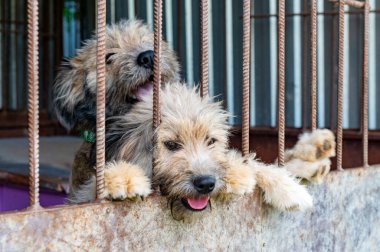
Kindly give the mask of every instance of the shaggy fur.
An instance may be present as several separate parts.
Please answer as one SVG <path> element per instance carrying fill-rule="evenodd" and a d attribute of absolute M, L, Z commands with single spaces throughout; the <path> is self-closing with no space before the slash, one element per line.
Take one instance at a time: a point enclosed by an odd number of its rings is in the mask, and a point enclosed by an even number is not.
<path fill-rule="evenodd" d="M 329 129 L 317 129 L 311 132 L 304 133 L 300 135 L 299 140 L 295 146 L 292 149 L 286 150 L 285 155 L 286 169 L 296 177 L 315 183 L 321 183 L 330 170 L 331 163 L 330 158 L 335 156 L 335 136 Z"/>
<path fill-rule="evenodd" d="M 141 21 L 122 21 L 106 28 L 106 118 L 124 114 L 136 103 L 136 90 L 145 85 L 150 83 L 153 73 L 152 68 L 142 66 L 137 63 L 140 54 L 153 49 L 153 35 Z M 63 62 L 54 84 L 54 105 L 57 117 L 63 126 L 69 130 L 78 129 L 95 130 L 96 110 L 96 36 L 88 40 L 82 48 L 78 50 L 76 56 Z M 81 147 L 76 154 L 74 166 L 71 173 L 72 185 L 75 190 L 80 185 L 88 183 L 94 171 L 90 154 L 94 145 L 84 141 Z M 162 41 L 161 58 L 162 81 L 179 81 L 179 65 L 175 52 L 168 48 L 166 43 Z M 86 164 L 79 169 L 75 167 L 77 163 Z"/>
<path fill-rule="evenodd" d="M 143 67 L 137 63 L 138 56 L 143 52 L 153 49 L 153 35 L 143 23 L 139 21 L 123 21 L 106 27 L 106 117 L 123 114 L 127 112 L 136 98 L 135 93 L 137 89 L 151 80 L 153 72 L 151 68 Z M 53 92 L 54 98 L 54 105 L 57 116 L 61 124 L 69 130 L 74 128 L 94 130 L 96 115 L 96 36 L 88 40 L 82 48 L 77 51 L 77 55 L 63 62 L 60 70 L 57 76 Z M 163 41 L 161 52 L 161 63 L 162 81 L 179 81 L 179 65 L 175 54 Z"/>
<path fill-rule="evenodd" d="M 253 154 L 244 157 L 237 151 L 228 149 L 229 126 L 226 121 L 228 116 L 219 103 L 210 102 L 208 97 L 201 98 L 195 89 L 189 89 L 183 83 L 166 84 L 160 94 L 162 122 L 156 131 L 152 131 L 152 96 L 148 95 L 142 102 L 136 103 L 127 114 L 111 118 L 107 127 L 106 139 L 107 161 L 112 163 L 107 165 L 105 172 L 108 197 L 121 199 L 139 196 L 147 196 L 151 189 L 150 181 L 159 187 L 162 194 L 167 197 L 173 209 L 186 212 L 192 199 L 199 199 L 203 197 L 216 198 L 228 194 L 235 194 L 240 195 L 252 192 L 257 184 L 263 190 L 265 202 L 283 210 L 297 209 L 302 210 L 312 207 L 312 199 L 304 187 L 297 182 L 285 169 L 281 169 L 273 165 L 269 166 L 257 161 Z M 76 202 L 82 202 L 94 197 L 95 180 L 93 173 L 90 179 L 77 188 L 72 188 L 71 201 Z M 215 185 L 212 191 L 202 195 L 195 189 L 194 178 L 199 176 L 210 176 L 215 179 Z M 91 162 L 76 159 L 74 168 L 78 170 L 76 174 L 84 174 L 80 170 L 87 166 L 91 166 Z M 155 157 L 155 167 L 153 172 L 151 161 Z M 153 140 L 157 142 L 154 149 L 152 146 Z M 93 155 L 90 159 L 95 160 Z"/>

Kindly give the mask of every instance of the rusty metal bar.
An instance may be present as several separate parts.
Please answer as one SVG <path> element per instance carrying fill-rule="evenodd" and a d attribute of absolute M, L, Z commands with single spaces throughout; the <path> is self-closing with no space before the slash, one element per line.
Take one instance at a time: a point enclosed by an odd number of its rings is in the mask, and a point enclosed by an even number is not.
<path fill-rule="evenodd" d="M 310 23 L 311 27 L 310 40 L 310 79 L 311 97 L 310 95 L 311 101 L 310 105 L 311 119 L 311 129 L 313 130 L 317 128 L 317 104 L 316 100 L 317 94 L 317 0 L 311 0 L 310 4 L 311 4 L 310 8 L 311 16 Z"/>
<path fill-rule="evenodd" d="M 38 24 L 39 26 L 38 17 L 38 0 L 28 0 L 27 5 L 27 20 L 28 35 L 27 40 L 28 44 L 27 48 L 28 56 L 28 128 L 29 150 L 29 186 L 30 208 L 34 209 L 40 207 L 39 194 L 39 55 Z"/>
<path fill-rule="evenodd" d="M 208 0 L 201 0 L 200 7 L 200 22 L 201 26 L 200 30 L 201 54 L 201 74 L 200 78 L 201 84 L 201 96 L 203 97 L 208 95 L 209 70 L 208 53 L 209 40 L 208 35 L 208 21 L 209 23 L 208 16 Z"/>
<path fill-rule="evenodd" d="M 243 76 L 242 99 L 243 97 L 242 106 L 242 153 L 246 156 L 249 152 L 249 139 L 250 105 L 250 0 L 244 0 L 243 5 L 243 69 Z"/>
<path fill-rule="evenodd" d="M 284 166 L 285 156 L 284 154 L 285 150 L 285 0 L 278 0 L 278 99 L 277 103 L 278 107 L 277 115 L 278 133 L 278 162 L 279 166 Z"/>
<path fill-rule="evenodd" d="M 162 29 L 162 0 L 154 0 L 154 76 L 153 99 L 153 127 L 154 129 L 158 127 L 160 123 L 160 106 L 159 97 L 161 81 L 161 66 L 160 61 L 161 51 Z"/>
<path fill-rule="evenodd" d="M 343 133 L 342 123 L 343 121 L 343 96 L 344 74 L 344 22 L 345 24 L 344 15 L 345 15 L 344 11 L 345 1 L 341 0 L 339 2 L 339 12 L 338 25 L 339 29 L 338 34 L 339 32 L 338 39 L 338 80 L 337 87 L 338 85 L 337 96 L 338 101 L 337 104 L 337 161 L 337 170 L 343 170 L 342 165 L 342 155 Z"/>
<path fill-rule="evenodd" d="M 96 125 L 96 191 L 97 199 L 100 200 L 104 198 L 104 193 L 105 189 L 104 180 L 105 154 L 105 94 L 106 90 L 105 85 L 105 55 L 106 45 L 105 41 L 106 23 L 106 0 L 97 0 L 97 44 L 96 57 L 97 69 L 96 67 L 97 74 L 96 78 L 97 84 L 97 102 Z"/>
<path fill-rule="evenodd" d="M 363 159 L 363 167 L 368 167 L 368 77 L 369 73 L 368 71 L 369 67 L 368 62 L 368 56 L 369 48 L 368 44 L 369 38 L 369 12 L 370 8 L 369 4 L 369 0 L 365 0 L 364 13 L 364 17 L 363 48 L 363 54 L 362 77 L 362 123 L 362 137 Z"/>

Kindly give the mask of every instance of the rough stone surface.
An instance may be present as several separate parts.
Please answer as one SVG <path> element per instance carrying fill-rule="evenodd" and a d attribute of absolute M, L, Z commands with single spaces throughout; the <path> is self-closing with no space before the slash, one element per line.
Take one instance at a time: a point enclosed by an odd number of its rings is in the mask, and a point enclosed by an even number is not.
<path fill-rule="evenodd" d="M 172 219 L 165 199 L 158 197 L 151 197 L 143 202 L 126 202 L 73 206 L 4 214 L 0 215 L 0 251 L 126 251 L 208 251 L 212 250 L 223 251 L 379 251 L 380 235 L 380 167 L 363 169 L 354 169 L 342 172 L 332 172 L 322 185 L 308 186 L 315 199 L 315 209 L 305 213 L 294 212 L 282 213 L 267 206 L 260 207 L 261 198 L 258 192 L 248 197 L 234 199 L 227 204 L 214 202 L 212 210 L 202 214 L 202 218 L 198 218 L 189 223 L 179 222 Z"/>

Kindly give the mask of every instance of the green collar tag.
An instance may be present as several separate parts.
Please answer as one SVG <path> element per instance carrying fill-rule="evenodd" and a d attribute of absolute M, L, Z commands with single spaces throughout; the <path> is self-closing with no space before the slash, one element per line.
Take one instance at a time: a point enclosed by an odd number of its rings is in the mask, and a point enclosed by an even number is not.
<path fill-rule="evenodd" d="M 87 142 L 92 143 L 94 143 L 96 139 L 96 135 L 93 131 L 89 130 L 82 130 L 80 131 L 82 139 Z"/>

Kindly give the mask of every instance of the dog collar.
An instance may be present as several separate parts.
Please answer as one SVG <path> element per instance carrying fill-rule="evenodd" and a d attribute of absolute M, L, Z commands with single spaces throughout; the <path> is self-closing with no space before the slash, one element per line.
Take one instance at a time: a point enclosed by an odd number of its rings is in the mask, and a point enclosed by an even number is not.
<path fill-rule="evenodd" d="M 96 139 L 96 135 L 93 131 L 89 130 L 82 130 L 80 131 L 82 139 L 87 142 L 92 143 L 94 143 Z"/>

